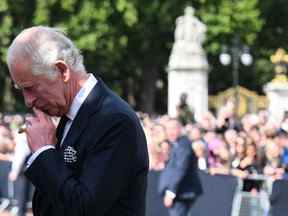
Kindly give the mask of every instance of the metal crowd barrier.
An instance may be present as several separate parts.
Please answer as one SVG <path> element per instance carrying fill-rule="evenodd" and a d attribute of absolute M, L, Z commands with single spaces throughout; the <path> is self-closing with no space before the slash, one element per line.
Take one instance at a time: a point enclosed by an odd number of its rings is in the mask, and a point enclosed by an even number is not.
<path fill-rule="evenodd" d="M 10 169 L 11 163 L 7 161 L 0 161 L 0 213 L 7 209 L 9 207 L 11 203 L 11 199 L 13 195 L 13 191 L 11 185 L 8 180 L 8 174 Z"/>
<path fill-rule="evenodd" d="M 12 162 L 6 161 L 1 161 L 0 159 L 0 214 L 4 212 L 8 212 L 12 215 L 17 215 L 20 205 L 27 206 L 27 209 L 31 208 L 32 204 L 31 205 L 31 200 L 26 203 L 21 202 L 23 198 L 24 200 L 26 195 L 25 192 L 29 193 L 30 192 L 25 190 L 28 189 L 24 187 L 26 187 L 28 183 L 24 176 L 19 176 L 17 180 L 14 182 L 9 181 L 8 176 L 10 171 L 11 163 Z"/>
<path fill-rule="evenodd" d="M 288 214 L 288 181 L 286 180 L 276 180 L 273 184 L 272 192 L 270 198 L 270 215 L 268 216 L 287 216 Z"/>
<path fill-rule="evenodd" d="M 288 216 L 288 180 L 278 180 L 274 182 L 268 177 L 261 175 L 255 175 L 243 180 L 233 176 L 221 175 L 211 175 L 205 172 L 199 171 L 199 176 L 202 183 L 203 193 L 195 202 L 188 216 L 268 216 Z M 158 182 L 161 172 L 151 171 L 148 177 L 148 183 L 146 212 L 146 216 L 168 216 L 168 212 L 163 205 L 163 201 L 158 192 Z"/>
<path fill-rule="evenodd" d="M 255 175 L 243 180 L 237 178 L 233 176 L 221 175 L 211 175 L 205 172 L 199 171 L 199 176 L 202 183 L 203 193 L 196 201 L 191 210 L 188 216 L 273 216 L 288 216 L 288 180 L 278 180 L 273 183 L 271 179 L 261 175 Z M 18 210 L 16 195 L 19 190 L 16 183 L 12 183 L 8 181 L 8 175 L 10 168 L 10 164 L 0 160 L 0 213 L 8 209 L 11 214 L 15 216 Z M 148 176 L 148 181 L 146 216 L 168 216 L 167 209 L 164 207 L 162 198 L 158 195 L 158 183 L 161 172 L 151 171 Z M 29 202 L 30 208 L 31 206 L 31 202 Z"/>
<path fill-rule="evenodd" d="M 193 205 L 189 214 L 189 216 L 231 216 L 232 209 L 233 207 L 232 202 L 234 195 L 236 192 L 238 182 L 236 177 L 232 176 L 224 175 L 211 175 L 203 171 L 199 171 L 198 173 L 202 186 L 203 190 L 203 194 L 199 196 Z"/>
<path fill-rule="evenodd" d="M 246 179 L 239 179 L 238 184 L 233 201 L 233 206 L 231 214 L 233 216 L 268 216 L 270 209 L 270 204 L 269 200 L 272 189 L 272 180 L 266 176 L 260 175 L 253 175 Z"/>

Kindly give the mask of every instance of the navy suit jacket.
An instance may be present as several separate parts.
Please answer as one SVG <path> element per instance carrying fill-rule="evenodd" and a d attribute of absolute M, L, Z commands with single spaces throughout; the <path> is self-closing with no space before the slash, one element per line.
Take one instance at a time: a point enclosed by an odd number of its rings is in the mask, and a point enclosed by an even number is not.
<path fill-rule="evenodd" d="M 162 172 L 160 177 L 159 186 L 159 191 L 162 196 L 164 196 L 166 189 L 176 194 L 176 200 L 193 200 L 202 193 L 202 189 L 200 181 L 197 170 L 197 160 L 191 146 L 191 143 L 187 137 L 182 136 L 173 144 L 169 160 L 166 167 Z"/>
<path fill-rule="evenodd" d="M 40 154 L 25 173 L 31 182 L 35 185 L 36 189 L 33 200 L 33 210 L 34 216 L 113 216 L 117 215 L 122 216 L 145 216 L 145 204 L 146 182 L 148 167 L 148 159 L 147 146 L 145 136 L 137 116 L 125 102 L 108 89 L 102 81 L 98 78 L 98 82 L 82 105 L 61 147 L 47 150 Z M 73 147 L 76 151 L 77 161 L 70 163 L 64 160 L 64 151 L 68 146 Z"/>

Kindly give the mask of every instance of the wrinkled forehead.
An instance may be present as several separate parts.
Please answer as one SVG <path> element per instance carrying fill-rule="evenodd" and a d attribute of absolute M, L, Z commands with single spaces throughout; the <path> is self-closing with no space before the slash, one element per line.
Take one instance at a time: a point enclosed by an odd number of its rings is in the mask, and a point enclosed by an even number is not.
<path fill-rule="evenodd" d="M 34 74 L 33 76 L 31 69 L 30 71 L 31 66 L 29 65 L 29 61 L 21 61 L 23 62 L 18 61 L 11 65 L 10 70 L 11 79 L 13 80 L 14 86 L 20 88 L 19 86 L 21 86 L 24 84 L 30 83 L 33 79 L 34 81 Z"/>
<path fill-rule="evenodd" d="M 28 69 L 31 64 L 31 58 L 27 51 L 26 53 L 25 51 L 24 44 L 22 43 L 13 43 L 8 52 L 7 62 L 9 69 L 11 75 L 15 73 L 15 71 L 21 71 L 25 69 Z"/>

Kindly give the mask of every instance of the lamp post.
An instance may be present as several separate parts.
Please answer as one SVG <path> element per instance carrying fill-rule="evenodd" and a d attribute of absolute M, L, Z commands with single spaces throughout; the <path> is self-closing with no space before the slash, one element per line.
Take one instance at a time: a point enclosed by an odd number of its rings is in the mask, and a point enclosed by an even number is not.
<path fill-rule="evenodd" d="M 222 52 L 219 57 L 220 63 L 225 66 L 227 66 L 231 64 L 232 61 L 232 68 L 233 86 L 234 90 L 235 110 L 235 114 L 236 118 L 238 115 L 238 111 L 237 113 L 239 102 L 239 88 L 238 90 L 239 84 L 239 71 L 240 63 L 241 63 L 246 66 L 250 66 L 253 62 L 253 58 L 249 51 L 249 48 L 240 44 L 239 37 L 234 37 L 233 42 L 231 47 L 229 49 L 227 46 L 223 46 L 223 48 Z"/>

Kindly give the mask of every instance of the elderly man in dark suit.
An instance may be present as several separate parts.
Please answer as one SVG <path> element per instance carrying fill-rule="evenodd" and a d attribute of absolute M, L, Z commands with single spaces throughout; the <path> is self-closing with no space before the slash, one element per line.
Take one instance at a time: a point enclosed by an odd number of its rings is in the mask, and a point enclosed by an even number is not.
<path fill-rule="evenodd" d="M 191 143 L 186 136 L 181 136 L 181 126 L 177 119 L 170 119 L 166 124 L 166 131 L 168 139 L 172 145 L 172 148 L 169 160 L 166 167 L 162 173 L 160 178 L 159 187 L 160 193 L 163 197 L 164 204 L 168 209 L 170 216 L 187 216 L 189 210 L 196 199 L 202 192 L 202 188 L 197 172 L 197 160 L 195 155 L 192 150 Z"/>
<path fill-rule="evenodd" d="M 146 180 L 148 169 L 148 158 L 146 140 L 141 126 L 136 115 L 126 103 L 117 96 L 105 85 L 101 79 L 87 73 L 83 64 L 81 55 L 70 39 L 56 29 L 39 26 L 27 29 L 20 33 L 9 47 L 7 59 L 10 73 L 15 85 L 22 90 L 27 106 L 33 108 L 36 117 L 27 118 L 27 127 L 26 131 L 29 145 L 33 155 L 29 158 L 25 174 L 36 188 L 33 200 L 33 210 L 34 216 L 116 216 L 133 216 L 144 216 L 145 202 Z M 61 116 L 57 131 L 49 116 Z"/>

